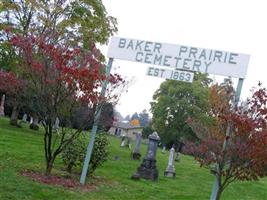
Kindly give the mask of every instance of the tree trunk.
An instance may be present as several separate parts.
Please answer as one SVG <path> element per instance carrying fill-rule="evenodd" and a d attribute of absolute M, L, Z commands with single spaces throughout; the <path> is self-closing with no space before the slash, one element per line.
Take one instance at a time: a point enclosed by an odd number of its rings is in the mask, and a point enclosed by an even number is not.
<path fill-rule="evenodd" d="M 219 188 L 216 195 L 216 200 L 220 200 L 220 199 L 222 192 L 220 188 Z"/>
<path fill-rule="evenodd" d="M 222 190 L 220 180 L 221 180 L 219 175 L 217 175 L 216 174 L 215 179 L 213 186 L 211 195 L 210 200 L 219 200 L 221 196 Z"/>
<path fill-rule="evenodd" d="M 52 170 L 55 158 L 53 155 L 52 151 L 51 147 L 52 148 L 51 144 L 52 140 L 52 130 L 51 126 L 47 126 L 48 127 L 45 127 L 44 144 L 45 151 L 46 165 L 46 175 L 50 175 Z"/>
<path fill-rule="evenodd" d="M 49 175 L 47 176 L 51 175 L 52 168 L 53 168 L 55 158 L 54 160 L 54 158 L 50 158 L 50 160 L 47 160 L 46 173 L 46 175 Z"/>
<path fill-rule="evenodd" d="M 18 114 L 19 114 L 17 106 L 15 106 L 12 108 L 12 112 L 10 120 L 10 125 L 14 126 L 18 126 Z"/>

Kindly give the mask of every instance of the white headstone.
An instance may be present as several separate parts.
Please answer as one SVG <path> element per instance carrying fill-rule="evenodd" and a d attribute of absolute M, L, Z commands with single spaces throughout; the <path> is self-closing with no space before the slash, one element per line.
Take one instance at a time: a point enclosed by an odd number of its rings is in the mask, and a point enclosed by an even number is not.
<path fill-rule="evenodd" d="M 56 117 L 54 126 L 52 127 L 55 129 L 59 129 L 59 124 L 60 122 L 58 117 Z"/>
<path fill-rule="evenodd" d="M 173 165 L 174 161 L 174 153 L 175 151 L 173 147 L 172 147 L 170 151 L 168 163 L 169 166 L 173 166 L 174 164 Z"/>
<path fill-rule="evenodd" d="M 165 171 L 164 175 L 168 177 L 175 177 L 176 173 L 175 172 L 174 161 L 174 157 L 175 149 L 172 147 L 170 151 L 168 163 L 168 165 Z"/>
<path fill-rule="evenodd" d="M 4 105 L 5 99 L 5 95 L 3 95 L 1 100 L 0 109 L 0 116 L 4 116 L 5 115 L 4 112 Z"/>
<path fill-rule="evenodd" d="M 23 123 L 24 122 L 27 122 L 27 114 L 25 113 L 22 118 Z"/>
<path fill-rule="evenodd" d="M 161 153 L 165 153 L 166 151 L 166 146 L 163 146 Z"/>

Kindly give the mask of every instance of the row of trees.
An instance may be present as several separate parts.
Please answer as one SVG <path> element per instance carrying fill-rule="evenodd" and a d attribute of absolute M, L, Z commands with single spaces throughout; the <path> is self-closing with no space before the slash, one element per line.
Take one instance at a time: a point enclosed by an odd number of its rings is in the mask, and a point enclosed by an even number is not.
<path fill-rule="evenodd" d="M 116 20 L 112 17 L 108 16 L 102 2 L 98 0 L 85 1 L 81 0 L 69 1 L 64 0 L 44 1 L 24 1 L 8 0 L 6 1 L 1 1 L 0 8 L 1 31 L 0 56 L 0 75 L 1 85 L 0 91 L 6 94 L 12 106 L 11 124 L 17 125 L 17 117 L 20 109 L 23 108 L 30 112 L 33 117 L 41 121 L 44 128 L 44 145 L 46 164 L 46 173 L 50 174 L 56 157 L 74 140 L 79 137 L 81 131 L 89 122 L 85 119 L 82 124 L 77 125 L 77 129 L 71 129 L 71 118 L 77 109 L 82 106 L 88 106 L 94 112 L 97 104 L 104 102 L 115 102 L 119 94 L 113 93 L 114 89 L 125 83 L 118 74 L 113 74 L 108 77 L 105 74 L 105 61 L 104 57 L 96 47 L 96 43 L 104 44 L 113 33 L 117 31 L 116 24 Z M 105 98 L 101 97 L 99 93 L 102 82 L 108 78 L 110 84 Z M 66 125 L 60 129 L 59 134 L 54 134 L 53 126 L 57 117 Z"/>

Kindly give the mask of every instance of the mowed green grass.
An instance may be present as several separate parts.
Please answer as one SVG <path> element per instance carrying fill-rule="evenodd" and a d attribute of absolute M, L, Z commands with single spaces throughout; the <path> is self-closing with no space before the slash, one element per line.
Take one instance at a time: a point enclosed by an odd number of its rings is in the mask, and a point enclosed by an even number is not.
<path fill-rule="evenodd" d="M 52 186 L 36 182 L 26 177 L 21 176 L 19 172 L 25 169 L 40 171 L 44 171 L 45 167 L 43 148 L 43 135 L 42 130 L 36 132 L 29 129 L 25 123 L 22 128 L 16 128 L 8 125 L 8 118 L 0 118 L 0 200 L 11 199 L 26 200 L 37 199 L 51 200 L 50 199 L 62 200 L 71 199 L 76 200 L 93 199 L 106 200 L 116 199 L 120 200 L 131 199 L 149 199 L 153 200 L 160 199 L 175 199 L 188 200 L 195 199 L 200 200 L 209 199 L 210 194 L 214 178 L 207 169 L 201 168 L 190 156 L 182 156 L 181 161 L 175 163 L 176 171 L 176 179 L 163 177 L 163 174 L 167 164 L 168 157 L 168 153 L 162 154 L 159 149 L 157 153 L 157 166 L 159 170 L 159 178 L 157 182 L 153 182 L 145 180 L 135 181 L 130 178 L 142 161 L 137 161 L 131 160 L 129 149 L 119 147 L 120 142 L 118 138 L 110 137 L 110 155 L 108 161 L 101 167 L 97 169 L 96 174 L 103 183 L 97 183 L 98 190 L 88 192 L 70 189 L 66 189 L 60 186 Z M 223 194 L 222 199 L 228 200 L 240 199 L 263 200 L 267 199 L 267 177 L 257 182 L 237 182 L 230 185 Z M 54 173 L 60 173 L 63 166 L 59 156 L 55 166 Z M 146 146 L 142 145 L 142 157 L 146 152 Z M 79 179 L 79 175 L 75 178 Z M 118 157 L 118 159 L 113 158 Z"/>

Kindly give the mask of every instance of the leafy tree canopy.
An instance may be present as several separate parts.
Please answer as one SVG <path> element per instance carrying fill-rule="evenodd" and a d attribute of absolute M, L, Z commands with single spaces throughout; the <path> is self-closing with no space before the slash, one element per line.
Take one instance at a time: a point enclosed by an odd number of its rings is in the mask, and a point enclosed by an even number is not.
<path fill-rule="evenodd" d="M 29 33 L 32 33 L 46 35 L 54 39 L 54 42 L 67 41 L 74 46 L 81 45 L 85 49 L 90 42 L 98 42 L 102 44 L 105 43 L 112 34 L 117 31 L 117 23 L 115 18 L 108 16 L 105 8 L 101 0 L 53 0 L 49 1 L 43 0 L 2 0 L 0 6 L 0 19 L 1 23 L 0 30 L 5 30 L 10 29 L 25 36 Z M 8 35 L 2 36 L 2 39 L 8 40 Z"/>
<path fill-rule="evenodd" d="M 191 140 L 195 140 L 197 137 L 191 129 L 186 123 L 187 117 L 193 116 L 204 119 L 206 116 L 205 112 L 206 112 L 208 105 L 207 101 L 209 93 L 209 85 L 212 81 L 207 76 L 207 74 L 195 74 L 193 83 L 186 83 L 172 80 L 168 80 L 162 83 L 159 89 L 154 93 L 153 100 L 151 103 L 151 111 L 153 115 L 153 127 L 159 134 L 163 143 L 165 143 L 168 147 L 175 143 L 182 138 L 188 138 Z"/>
<path fill-rule="evenodd" d="M 17 66 L 23 62 L 23 58 L 22 51 L 14 48 L 11 44 L 10 41 L 14 33 L 23 37 L 29 37 L 34 36 L 42 39 L 44 43 L 57 47 L 63 47 L 72 51 L 76 48 L 85 49 L 92 55 L 96 53 L 95 43 L 104 44 L 113 33 L 117 31 L 117 24 L 116 19 L 108 15 L 104 6 L 101 0 L 53 0 L 49 1 L 45 0 L 2 0 L 0 3 L 0 68 L 5 71 L 13 71 L 19 79 L 29 79 L 20 70 Z M 29 106 L 28 101 L 22 103 L 21 99 L 17 98 L 16 105 L 12 105 L 14 114 L 24 106 Z M 96 54 L 98 61 L 104 63 L 104 57 L 99 50 Z M 25 96 L 29 99 L 32 99 L 31 90 L 27 89 L 27 93 L 19 94 L 21 96 Z M 36 55 L 35 49 L 32 49 L 35 57 L 41 55 Z M 14 115 L 14 125 L 16 120 L 16 115 Z"/>

